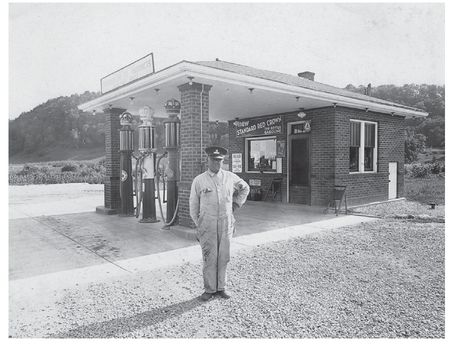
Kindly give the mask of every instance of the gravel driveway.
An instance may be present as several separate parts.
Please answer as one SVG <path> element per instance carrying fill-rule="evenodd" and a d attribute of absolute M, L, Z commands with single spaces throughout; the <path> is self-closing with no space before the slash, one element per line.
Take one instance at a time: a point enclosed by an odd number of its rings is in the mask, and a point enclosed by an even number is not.
<path fill-rule="evenodd" d="M 432 222 L 432 221 L 445 223 L 445 205 L 437 205 L 433 210 L 429 205 L 414 201 L 400 200 L 396 201 L 386 202 L 375 204 L 373 204 L 351 208 L 351 213 L 364 214 L 385 218 L 414 219 L 417 221 Z"/>
<path fill-rule="evenodd" d="M 63 291 L 56 304 L 43 307 L 38 310 L 27 310 L 27 305 L 10 319 L 10 334 L 14 337 L 138 337 L 269 337 L 315 338 L 320 337 L 407 337 L 440 338 L 445 336 L 444 243 L 444 224 L 385 219 L 379 221 L 315 234 L 302 238 L 261 246 L 232 257 L 229 271 L 231 299 L 225 300 L 217 298 L 203 304 L 196 298 L 202 291 L 201 265 L 192 264 L 139 273 L 125 279 L 93 284 L 85 289 Z"/>

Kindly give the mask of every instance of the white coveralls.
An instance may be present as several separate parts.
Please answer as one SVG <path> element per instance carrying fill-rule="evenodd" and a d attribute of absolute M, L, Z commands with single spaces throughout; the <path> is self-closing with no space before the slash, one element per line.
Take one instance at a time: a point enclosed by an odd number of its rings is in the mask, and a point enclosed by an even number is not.
<path fill-rule="evenodd" d="M 201 245 L 203 258 L 203 278 L 205 291 L 209 293 L 214 293 L 225 289 L 226 279 L 226 267 L 230 257 L 230 241 L 235 230 L 234 224 L 235 220 L 233 214 L 233 201 L 240 207 L 244 204 L 250 189 L 247 183 L 234 173 L 220 169 L 217 175 L 209 170 L 199 175 L 194 179 L 191 187 L 190 200 L 190 215 L 197 227 L 197 237 Z"/>

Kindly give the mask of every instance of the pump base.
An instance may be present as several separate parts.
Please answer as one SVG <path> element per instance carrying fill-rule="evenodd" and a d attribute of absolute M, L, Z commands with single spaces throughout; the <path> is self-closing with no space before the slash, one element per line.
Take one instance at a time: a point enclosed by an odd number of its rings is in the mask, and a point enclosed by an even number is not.
<path fill-rule="evenodd" d="M 156 223 L 161 221 L 156 219 L 150 218 L 147 218 L 139 220 L 139 223 Z"/>
<path fill-rule="evenodd" d="M 96 209 L 96 213 L 107 215 L 115 215 L 119 212 L 118 211 L 117 209 L 108 208 L 104 206 L 97 206 Z"/>

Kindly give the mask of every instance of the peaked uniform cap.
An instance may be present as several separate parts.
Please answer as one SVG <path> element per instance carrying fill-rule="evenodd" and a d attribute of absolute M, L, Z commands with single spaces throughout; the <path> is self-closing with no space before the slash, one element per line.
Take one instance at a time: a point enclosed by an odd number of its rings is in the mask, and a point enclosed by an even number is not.
<path fill-rule="evenodd" d="M 225 148 L 218 146 L 216 146 L 206 147 L 205 151 L 208 156 L 214 159 L 224 159 L 224 157 L 227 153 L 228 152 Z"/>

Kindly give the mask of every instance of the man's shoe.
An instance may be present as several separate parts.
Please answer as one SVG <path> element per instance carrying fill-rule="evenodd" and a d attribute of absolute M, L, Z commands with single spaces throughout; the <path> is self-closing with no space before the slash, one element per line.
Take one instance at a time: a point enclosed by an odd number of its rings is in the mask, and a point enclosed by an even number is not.
<path fill-rule="evenodd" d="M 218 296 L 220 296 L 220 297 L 225 299 L 229 299 L 231 296 L 227 294 L 224 290 L 220 291 L 217 291 Z"/>
<path fill-rule="evenodd" d="M 208 301 L 213 295 L 213 293 L 204 292 L 200 297 L 201 300 L 204 301 Z"/>

